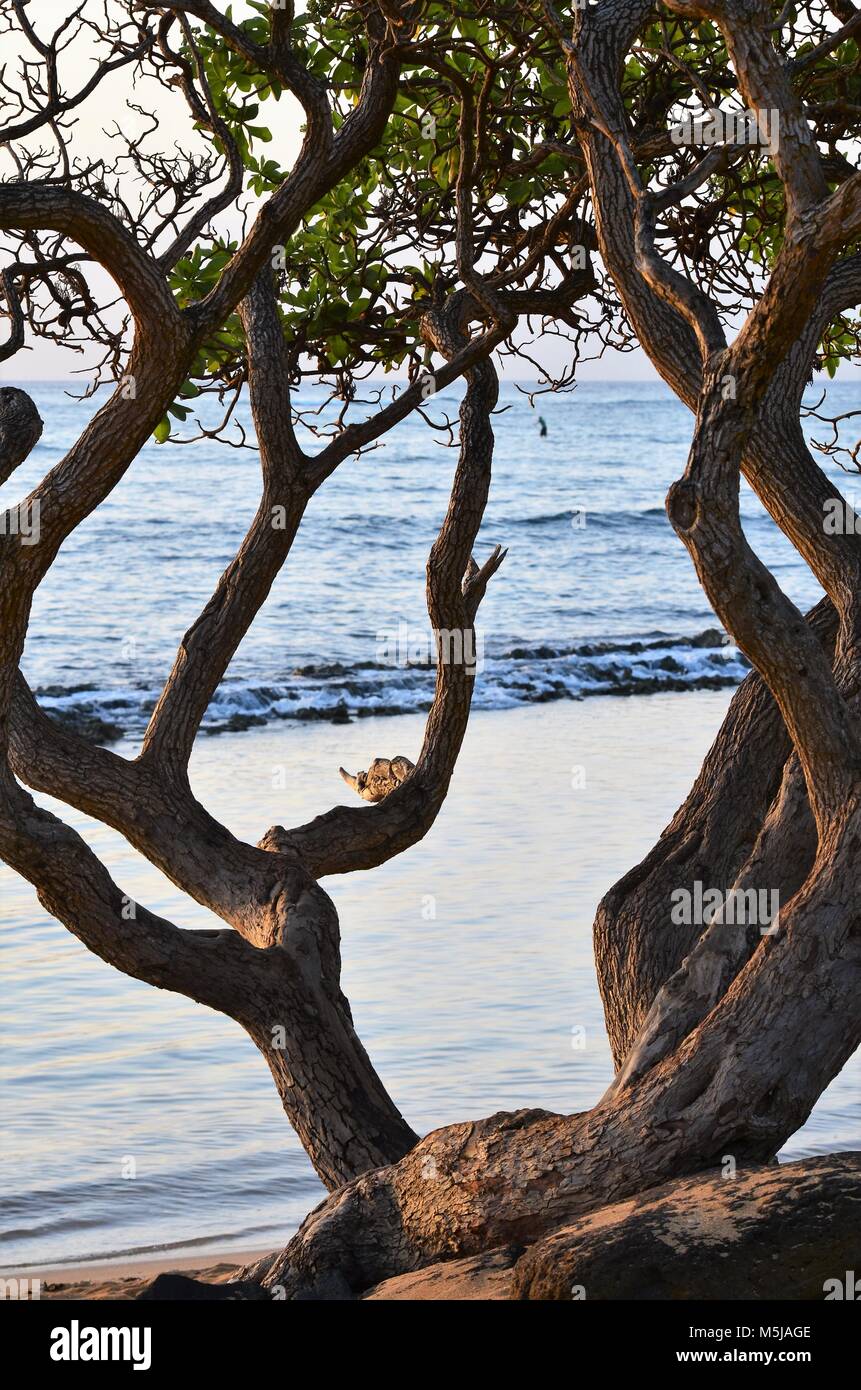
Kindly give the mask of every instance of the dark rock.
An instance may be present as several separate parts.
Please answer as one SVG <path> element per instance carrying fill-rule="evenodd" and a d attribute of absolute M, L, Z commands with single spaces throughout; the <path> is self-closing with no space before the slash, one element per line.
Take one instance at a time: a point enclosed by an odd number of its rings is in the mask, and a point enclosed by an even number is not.
<path fill-rule="evenodd" d="M 178 1273 L 161 1273 L 137 1295 L 137 1301 L 270 1301 L 270 1294 L 254 1281 L 244 1280 L 231 1283 L 209 1283 Z"/>
<path fill-rule="evenodd" d="M 50 711 L 52 718 L 71 732 L 90 739 L 98 744 L 105 745 L 116 742 L 123 738 L 125 732 L 123 727 L 90 713 L 71 709 Z"/>
<path fill-rule="evenodd" d="M 253 715 L 236 713 L 218 724 L 210 725 L 204 729 L 204 733 L 209 736 L 216 736 L 224 733 L 243 732 L 253 728 L 263 726 L 268 722 L 265 715 Z"/>
<path fill-rule="evenodd" d="M 711 628 L 706 630 L 702 633 L 690 639 L 690 646 L 693 648 L 705 648 L 709 649 L 721 647 L 727 644 L 727 638 L 723 630 Z"/>

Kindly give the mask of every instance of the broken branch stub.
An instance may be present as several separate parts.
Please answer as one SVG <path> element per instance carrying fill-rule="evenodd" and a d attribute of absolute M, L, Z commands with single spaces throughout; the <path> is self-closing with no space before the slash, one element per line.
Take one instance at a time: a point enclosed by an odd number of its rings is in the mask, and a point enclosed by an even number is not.
<path fill-rule="evenodd" d="M 367 771 L 362 771 L 354 775 L 347 772 L 343 767 L 338 769 L 344 781 L 355 790 L 360 797 L 372 803 L 380 802 L 405 781 L 414 770 L 414 764 L 404 756 L 398 756 L 393 759 L 379 758 L 374 759 Z"/>

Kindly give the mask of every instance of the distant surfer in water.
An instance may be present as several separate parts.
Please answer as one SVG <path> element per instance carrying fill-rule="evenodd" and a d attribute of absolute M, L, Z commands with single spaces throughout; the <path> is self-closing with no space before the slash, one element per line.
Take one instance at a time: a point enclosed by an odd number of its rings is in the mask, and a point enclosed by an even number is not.
<path fill-rule="evenodd" d="M 547 425 L 543 417 L 539 417 L 540 437 L 546 437 L 548 433 Z"/>

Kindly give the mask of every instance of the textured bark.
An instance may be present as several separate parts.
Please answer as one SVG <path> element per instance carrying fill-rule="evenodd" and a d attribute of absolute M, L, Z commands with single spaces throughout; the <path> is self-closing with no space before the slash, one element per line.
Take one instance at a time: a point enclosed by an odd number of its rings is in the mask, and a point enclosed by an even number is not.
<path fill-rule="evenodd" d="M 657 940 L 640 933 L 598 954 L 605 1004 L 619 1059 L 633 1046 L 621 1076 L 591 1113 L 571 1118 L 524 1111 L 431 1135 L 392 1169 L 360 1178 L 315 1212 L 283 1254 L 257 1272 L 295 1297 L 353 1297 L 367 1282 L 539 1235 L 563 1219 L 717 1163 L 726 1154 L 747 1165 L 770 1160 L 861 1040 L 861 936 L 857 904 L 857 848 L 861 831 L 861 751 L 846 696 L 855 685 L 851 659 L 857 627 L 858 546 L 823 542 L 821 501 L 829 489 L 787 421 L 779 393 L 800 388 L 822 324 L 857 277 L 857 264 L 834 262 L 861 224 L 861 181 L 852 177 L 831 196 L 771 43 L 763 7 L 752 4 L 748 32 L 741 33 L 743 6 L 728 0 L 713 12 L 731 38 L 743 93 L 785 114 L 788 152 L 776 163 L 788 195 L 786 236 L 764 290 L 730 348 L 713 302 L 656 252 L 655 209 L 687 194 L 687 185 L 655 197 L 644 190 L 631 153 L 615 76 L 644 9 L 631 4 L 577 13 L 575 41 L 567 40 L 547 5 L 568 54 L 570 87 L 593 187 L 599 242 L 642 341 L 697 414 L 686 475 L 670 489 L 666 508 L 715 611 L 754 665 L 773 705 L 752 680 L 737 699 L 721 738 L 721 765 L 734 740 L 732 767 L 711 806 L 707 774 L 693 791 L 693 828 L 684 813 L 632 887 L 690 869 L 711 828 L 726 880 L 744 885 L 766 866 L 793 886 L 773 935 L 726 939 L 723 922 L 695 945 L 703 924 L 672 932 L 659 926 Z M 806 623 L 747 544 L 737 512 L 741 468 L 823 583 L 834 607 Z M 793 481 L 777 465 L 774 442 L 789 436 Z M 786 819 L 801 808 L 799 768 L 810 808 L 793 835 Z M 802 849 L 794 863 L 781 862 L 790 845 Z M 764 771 L 752 802 L 748 787 Z M 702 16 L 703 7 L 675 6 Z"/>
<path fill-rule="evenodd" d="M 718 1170 L 728 1154 L 741 1167 L 767 1162 L 808 1116 L 816 1099 L 861 1041 L 861 925 L 855 892 L 837 887 L 845 868 L 838 855 L 789 905 L 780 935 L 765 940 L 715 1008 L 672 1055 L 652 1068 L 637 1084 L 603 1100 L 591 1111 L 573 1118 L 526 1110 L 450 1127 L 427 1136 L 397 1166 L 359 1177 L 316 1210 L 281 1254 L 247 1273 L 293 1297 L 353 1298 L 369 1284 L 444 1260 L 514 1243 L 529 1244 L 572 1219 L 687 1173 Z M 842 847 L 849 854 L 860 830 L 857 814 Z M 799 1036 L 805 1041 L 803 1054 L 794 1045 Z M 823 1026 L 823 1019 L 839 1020 L 839 1026 Z"/>
<path fill-rule="evenodd" d="M 614 1059 L 620 1067 L 642 1027 L 657 993 L 677 973 L 703 928 L 672 923 L 668 909 L 670 891 L 700 882 L 726 890 L 734 885 L 762 831 L 791 746 L 777 714 L 755 675 L 742 689 L 692 791 L 650 855 L 618 883 L 602 901 L 595 922 L 596 963 Z M 637 244 L 637 200 L 609 132 L 624 132 L 626 122 L 615 75 L 650 7 L 641 0 L 621 0 L 601 15 L 578 14 L 576 35 L 567 52 L 573 108 L 585 121 L 577 130 L 592 184 L 598 245 L 637 336 L 660 374 L 685 403 L 697 410 L 703 383 L 703 368 L 694 325 L 643 271 Z M 837 493 L 810 456 L 798 422 L 798 406 L 821 328 L 833 315 L 861 298 L 861 261 L 855 256 L 833 269 L 806 324 L 771 364 L 773 376 L 744 441 L 741 469 L 771 515 L 805 558 L 844 620 L 843 642 L 856 627 L 861 575 L 861 536 L 850 533 L 823 540 L 823 507 Z M 772 883 L 785 902 L 798 885 L 797 864 L 812 860 L 815 844 L 802 807 L 800 827 L 777 830 L 771 815 L 767 834 L 786 840 L 787 855 L 771 864 Z M 815 627 L 833 649 L 839 623 L 826 602 L 817 609 Z M 595 111 L 600 112 L 601 129 L 584 123 Z M 814 170 L 803 176 L 811 187 L 819 181 Z M 804 168 L 813 158 L 805 143 Z"/>
<path fill-rule="evenodd" d="M 70 238 L 114 279 L 134 319 L 130 395 L 119 388 L 26 502 L 41 509 L 39 546 L 7 533 L 0 548 L 0 852 L 87 948 L 129 975 L 187 995 L 238 1020 L 265 1056 L 287 1113 L 332 1194 L 285 1249 L 251 1274 L 292 1297 L 355 1297 L 377 1283 L 456 1259 L 486 1272 L 485 1254 L 533 1243 L 563 1224 L 685 1174 L 712 1173 L 727 1155 L 747 1169 L 771 1160 L 861 1040 L 861 933 L 859 929 L 861 537 L 823 535 L 823 506 L 836 495 L 804 445 L 797 407 L 823 329 L 859 296 L 861 257 L 847 254 L 861 233 L 861 180 L 835 154 L 822 161 L 762 0 L 671 0 L 672 10 L 722 29 L 744 100 L 781 111 L 783 140 L 773 162 L 786 199 L 784 236 L 760 295 L 731 345 L 708 289 L 660 252 L 659 218 L 699 190 L 729 156 L 710 152 L 673 186 L 645 186 L 639 165 L 666 152 L 667 136 L 630 133 L 618 79 L 623 60 L 651 10 L 646 0 L 612 0 L 577 11 L 571 36 L 545 0 L 546 33 L 563 51 L 585 176 L 574 147 L 552 146 L 577 166 L 571 188 L 522 265 L 485 278 L 471 195 L 484 150 L 481 101 L 461 74 L 452 79 L 459 98 L 452 276 L 435 279 L 420 327 L 437 390 L 464 375 L 458 456 L 447 509 L 427 562 L 429 624 L 472 650 L 477 609 L 506 552 L 497 547 L 481 568 L 471 556 L 489 495 L 498 382 L 489 354 L 512 334 L 519 315 L 552 312 L 580 332 L 571 304 L 597 287 L 591 270 L 570 271 L 557 249 L 589 182 L 597 245 L 640 342 L 696 419 L 687 469 L 668 495 L 668 513 L 717 615 L 757 669 L 741 689 L 691 794 L 652 853 L 603 900 L 595 929 L 599 978 L 619 1075 L 601 1101 L 583 1116 L 521 1111 L 448 1127 L 417 1141 L 358 1041 L 340 984 L 339 922 L 319 878 L 381 864 L 423 838 L 442 808 L 467 729 L 475 674 L 467 660 L 437 660 L 436 689 L 415 764 L 403 754 L 346 780 L 370 806 L 339 806 L 301 827 L 271 826 L 256 846 L 237 841 L 192 796 L 188 760 L 210 700 L 283 567 L 312 497 L 343 460 L 380 437 L 425 400 L 420 380 L 362 423 L 341 428 L 312 458 L 297 446 L 289 400 L 297 364 L 285 340 L 269 262 L 330 190 L 356 175 L 383 136 L 419 16 L 397 0 L 360 7 L 362 92 L 336 129 L 325 85 L 304 68 L 291 43 L 292 6 L 274 14 L 265 45 L 205 0 L 181 0 L 158 23 L 162 55 L 172 23 L 195 15 L 259 75 L 294 93 L 307 118 L 301 153 L 203 299 L 181 310 L 170 287 L 169 270 L 236 186 L 239 166 L 228 126 L 197 92 L 190 64 L 181 59 L 177 80 L 200 124 L 226 148 L 227 184 L 191 213 L 160 257 L 148 253 L 126 221 L 62 177 L 0 184 L 0 229 Z M 114 489 L 180 389 L 202 348 L 236 311 L 245 336 L 247 377 L 262 466 L 261 503 L 241 547 L 180 645 L 137 758 L 124 759 L 60 729 L 41 711 L 18 670 L 34 593 L 67 536 Z M 187 932 L 130 902 L 78 835 L 34 803 L 17 778 L 111 824 L 177 885 L 227 923 L 225 931 Z M 742 473 L 821 583 L 828 597 L 805 621 L 746 543 L 737 508 Z M 782 905 L 775 933 L 670 920 L 669 893 L 699 880 L 719 888 L 777 887 Z M 0 406 L 0 466 L 8 472 L 33 448 L 41 425 L 23 393 L 4 393 Z M 0 279 L 11 332 L 0 353 L 4 361 L 22 346 L 22 306 L 11 271 Z M 533 282 L 531 259 L 549 254 L 560 283 Z M 41 116 L 51 126 L 65 100 L 55 90 Z"/>
<path fill-rule="evenodd" d="M 517 1253 L 516 1248 L 510 1247 L 480 1255 L 427 1267 L 419 1272 L 395 1277 L 373 1287 L 363 1294 L 362 1299 L 370 1301 L 497 1301 L 511 1297 L 512 1269 Z"/>
<path fill-rule="evenodd" d="M 349 1005 L 339 986 L 341 968 L 337 911 L 328 896 L 306 872 L 297 867 L 286 874 L 280 893 L 271 906 L 277 921 L 275 955 L 251 1004 L 246 1003 L 239 1019 L 266 1058 L 285 1109 L 324 1184 L 333 1190 L 356 1174 L 376 1168 L 409 1151 L 418 1139 L 389 1097 L 355 1031 Z"/>
<path fill-rule="evenodd" d="M 31 398 L 22 390 L 11 387 L 1 387 L 0 392 L 0 485 L 5 481 L 32 450 L 42 435 L 43 423 Z"/>
<path fill-rule="evenodd" d="M 752 1170 L 729 1177 L 697 1177 L 669 1183 L 632 1200 L 596 1211 L 593 1216 L 561 1230 L 527 1250 L 516 1263 L 511 1281 L 511 1296 L 518 1299 L 570 1301 L 574 1298 L 625 1300 L 823 1300 L 829 1279 L 845 1281 L 846 1271 L 857 1270 L 861 1246 L 861 1153 L 845 1153 Z"/>

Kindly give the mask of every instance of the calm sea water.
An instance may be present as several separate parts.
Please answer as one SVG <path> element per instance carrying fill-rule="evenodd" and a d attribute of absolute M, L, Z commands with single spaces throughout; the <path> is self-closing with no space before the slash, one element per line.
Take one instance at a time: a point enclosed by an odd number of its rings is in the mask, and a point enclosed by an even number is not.
<path fill-rule="evenodd" d="M 610 1077 L 610 1064 L 591 959 L 590 932 L 596 901 L 650 846 L 690 785 L 744 667 L 733 649 L 722 646 L 687 557 L 665 520 L 661 499 L 684 465 L 691 419 L 660 385 L 590 384 L 533 410 L 511 385 L 504 387 L 493 494 L 477 554 L 498 541 L 511 551 L 482 608 L 483 661 L 470 735 L 444 813 L 424 843 L 379 870 L 326 883 L 341 911 L 346 982 L 360 1032 L 391 1091 L 417 1130 L 524 1104 L 574 1111 L 593 1103 Z M 97 960 L 40 910 L 30 887 L 0 868 L 4 909 L 3 1262 L 7 1268 L 162 1250 L 249 1248 L 284 1241 L 322 1191 L 282 1113 L 265 1064 L 237 1025 L 195 1005 L 128 980 Z M 342 798 L 337 766 L 363 767 L 372 756 L 417 752 L 431 675 L 422 664 L 424 558 L 445 505 L 453 458 L 420 423 L 405 422 L 383 448 L 343 466 L 312 504 L 300 541 L 218 698 L 192 768 L 198 794 L 235 832 L 256 840 L 270 823 L 306 820 Z M 193 620 L 253 515 L 258 484 L 256 457 L 214 447 L 151 446 L 101 509 L 71 538 L 37 598 L 24 666 L 46 705 L 132 750 L 183 630 Z M 108 830 L 63 810 L 106 860 L 123 889 L 184 926 L 206 925 L 210 919 Z M 859 1144 L 861 1068 L 854 1058 L 786 1149 L 791 1156 Z M 92 407 L 73 405 L 56 385 L 30 386 L 47 425 L 38 450 L 0 495 L 8 505 L 60 455 Z M 805 607 L 819 597 L 816 585 L 746 491 L 747 533 L 791 596 Z M 835 412 L 857 405 L 857 386 L 834 390 Z M 457 409 L 455 394 L 436 398 L 436 411 Z M 586 787 L 572 787 L 573 766 L 586 768 Z M 572 1048 L 572 1029 L 583 1026 L 587 1047 Z"/>

